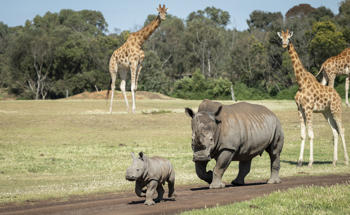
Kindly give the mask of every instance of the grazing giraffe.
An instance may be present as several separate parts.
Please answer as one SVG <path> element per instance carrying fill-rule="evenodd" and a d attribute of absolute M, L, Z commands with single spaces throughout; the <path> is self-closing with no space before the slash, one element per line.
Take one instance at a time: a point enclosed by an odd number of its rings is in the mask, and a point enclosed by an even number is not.
<path fill-rule="evenodd" d="M 313 143 L 314 135 L 312 125 L 312 118 L 313 112 L 322 113 L 327 120 L 332 129 L 334 145 L 333 164 L 335 167 L 337 160 L 337 154 L 338 134 L 340 135 L 342 140 L 344 151 L 345 164 L 348 165 L 348 157 L 344 135 L 344 130 L 342 126 L 342 107 L 341 98 L 334 88 L 320 84 L 313 75 L 304 68 L 292 43 L 289 41 L 293 34 L 293 32 L 288 31 L 276 34 L 282 39 L 282 48 L 288 48 L 288 51 L 291 58 L 297 83 L 299 87 L 298 91 L 295 96 L 295 100 L 298 108 L 298 113 L 301 124 L 301 146 L 300 155 L 298 161 L 298 166 L 302 165 L 305 141 L 306 137 L 306 124 L 308 127 L 308 133 L 310 144 L 310 151 L 309 166 L 311 167 L 313 163 Z"/>
<path fill-rule="evenodd" d="M 127 109 L 129 112 L 129 107 L 127 97 L 125 92 L 125 88 L 128 69 L 130 69 L 131 75 L 131 79 L 132 107 L 132 112 L 135 112 L 136 107 L 135 102 L 135 92 L 137 89 L 137 82 L 142 68 L 142 64 L 144 57 L 144 52 L 141 48 L 143 44 L 148 38 L 156 29 L 160 24 L 162 20 L 165 20 L 167 11 L 164 4 L 162 8 L 160 4 L 157 10 L 159 15 L 149 24 L 140 30 L 136 32 L 130 34 L 127 40 L 123 45 L 113 52 L 109 62 L 109 70 L 111 77 L 111 92 L 112 90 L 109 113 L 112 113 L 112 109 L 115 86 L 115 83 L 118 71 L 119 71 L 121 79 L 120 88 L 123 94 Z M 109 89 L 107 92 L 107 99 L 109 95 Z"/>
<path fill-rule="evenodd" d="M 317 77 L 322 71 L 323 73 L 322 85 L 326 85 L 328 81 L 328 86 L 334 87 L 334 81 L 336 77 L 336 75 L 343 75 L 341 74 L 347 75 L 345 85 L 345 96 L 346 104 L 349 108 L 348 93 L 349 89 L 350 67 L 350 48 L 347 48 L 344 50 L 339 54 L 335 56 L 329 58 L 323 63 L 319 72 L 316 76 Z"/>

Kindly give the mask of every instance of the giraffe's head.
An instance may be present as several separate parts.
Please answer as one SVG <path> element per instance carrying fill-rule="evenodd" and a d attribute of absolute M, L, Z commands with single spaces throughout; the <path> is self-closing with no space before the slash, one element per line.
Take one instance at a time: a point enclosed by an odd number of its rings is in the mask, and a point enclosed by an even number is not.
<path fill-rule="evenodd" d="M 281 32 L 277 32 L 278 36 L 282 39 L 282 46 L 283 48 L 287 48 L 289 43 L 290 38 L 293 36 L 293 32 L 291 32 L 293 31 L 289 32 L 288 28 L 285 33 L 282 29 L 282 32 L 280 33 Z"/>
<path fill-rule="evenodd" d="M 161 19 L 161 20 L 165 20 L 166 18 L 166 16 L 168 8 L 165 8 L 165 7 L 164 3 L 162 8 L 160 4 L 159 5 L 158 9 L 157 7 L 158 14 Z"/>

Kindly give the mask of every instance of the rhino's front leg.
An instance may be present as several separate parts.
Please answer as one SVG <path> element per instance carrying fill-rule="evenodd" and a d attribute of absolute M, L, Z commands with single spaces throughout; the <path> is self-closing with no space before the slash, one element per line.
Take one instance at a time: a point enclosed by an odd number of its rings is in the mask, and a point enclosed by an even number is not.
<path fill-rule="evenodd" d="M 213 177 L 213 173 L 212 171 L 208 171 L 207 173 L 206 168 L 209 161 L 196 161 L 195 164 L 196 173 L 199 178 L 205 181 L 209 184 L 212 182 Z"/>
<path fill-rule="evenodd" d="M 155 192 L 158 185 L 158 182 L 154 180 L 150 181 L 147 185 L 146 200 L 144 203 L 144 204 L 149 205 L 153 205 L 156 203 L 153 200 L 153 196 Z"/>
<path fill-rule="evenodd" d="M 225 171 L 231 162 L 234 155 L 234 151 L 228 150 L 223 150 L 219 155 L 216 161 L 216 164 L 214 168 L 213 176 L 213 180 L 209 188 L 211 189 L 224 188 L 225 186 L 225 185 L 222 181 L 222 177 Z"/>
<path fill-rule="evenodd" d="M 137 196 L 141 197 L 145 197 L 146 195 L 145 196 L 145 191 L 142 190 L 143 186 L 141 182 L 137 181 L 136 180 L 135 187 L 135 192 Z"/>

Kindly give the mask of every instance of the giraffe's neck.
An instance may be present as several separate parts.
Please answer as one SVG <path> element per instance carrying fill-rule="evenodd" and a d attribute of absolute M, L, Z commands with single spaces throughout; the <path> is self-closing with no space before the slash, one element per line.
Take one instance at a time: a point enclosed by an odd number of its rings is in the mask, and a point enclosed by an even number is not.
<path fill-rule="evenodd" d="M 152 21 L 152 22 L 140 30 L 134 33 L 134 34 L 137 39 L 137 42 L 140 47 L 157 28 L 160 24 L 161 23 L 161 19 L 159 15 Z"/>
<path fill-rule="evenodd" d="M 288 51 L 291 58 L 295 75 L 297 83 L 299 86 L 300 87 L 304 85 L 304 81 L 306 76 L 307 76 L 306 72 L 307 73 L 303 66 L 302 62 L 301 62 L 297 53 L 291 41 L 288 47 Z"/>

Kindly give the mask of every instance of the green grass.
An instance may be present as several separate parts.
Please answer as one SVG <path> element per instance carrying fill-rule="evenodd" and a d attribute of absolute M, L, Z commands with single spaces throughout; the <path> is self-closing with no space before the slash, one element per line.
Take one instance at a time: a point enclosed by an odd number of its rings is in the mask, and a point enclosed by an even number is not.
<path fill-rule="evenodd" d="M 286 214 L 290 215 L 311 214 L 315 214 L 319 215 L 326 214 L 328 215 L 333 214 L 350 214 L 350 209 L 349 205 L 350 199 L 350 187 L 348 183 L 344 185 L 336 185 L 328 187 L 311 186 L 307 187 L 300 187 L 281 192 L 279 191 L 263 197 L 259 197 L 249 201 L 246 201 L 224 206 L 219 206 L 212 208 L 188 211 L 180 214 L 183 215 L 199 215 L 203 214 L 220 215 L 229 215 L 233 214 L 240 215 L 253 215 L 266 214 L 270 215 L 275 214 Z"/>
<path fill-rule="evenodd" d="M 103 192 L 132 192 L 134 184 L 125 180 L 125 170 L 131 162 L 130 152 L 144 151 L 148 156 L 162 156 L 170 160 L 175 167 L 176 175 L 176 185 L 184 184 L 203 183 L 195 174 L 191 148 L 191 132 L 190 119 L 184 114 L 184 107 L 190 107 L 196 110 L 201 101 L 169 100 L 137 100 L 137 114 L 126 114 L 124 101 L 118 100 L 114 107 L 114 114 L 107 114 L 108 106 L 104 100 L 65 100 L 43 101 L 0 101 L 0 203 L 4 203 L 53 198 L 64 198 L 69 196 Z M 299 122 L 294 101 L 268 101 L 252 102 L 265 105 L 276 113 L 280 119 L 285 133 L 285 143 L 281 158 L 281 170 L 279 174 L 283 177 L 304 174 L 317 175 L 349 172 L 350 168 L 343 164 L 343 152 L 340 141 L 338 151 L 339 161 L 337 167 L 332 166 L 333 149 L 331 129 L 320 114 L 314 116 L 314 131 L 315 135 L 314 152 L 314 158 L 315 162 L 313 168 L 303 167 L 297 168 L 295 162 L 299 156 L 300 138 Z M 266 152 L 260 157 L 253 159 L 252 169 L 246 180 L 267 180 L 269 176 L 269 159 Z M 238 162 L 233 162 L 224 175 L 224 181 L 229 182 L 237 175 Z M 344 107 L 343 123 L 345 128 L 350 128 L 350 109 Z M 307 143 L 304 160 L 308 161 L 308 145 Z M 215 162 L 211 161 L 208 168 L 213 168 Z M 345 139 L 350 140 L 350 135 L 347 131 Z M 232 102 L 224 101 L 225 105 Z"/>

